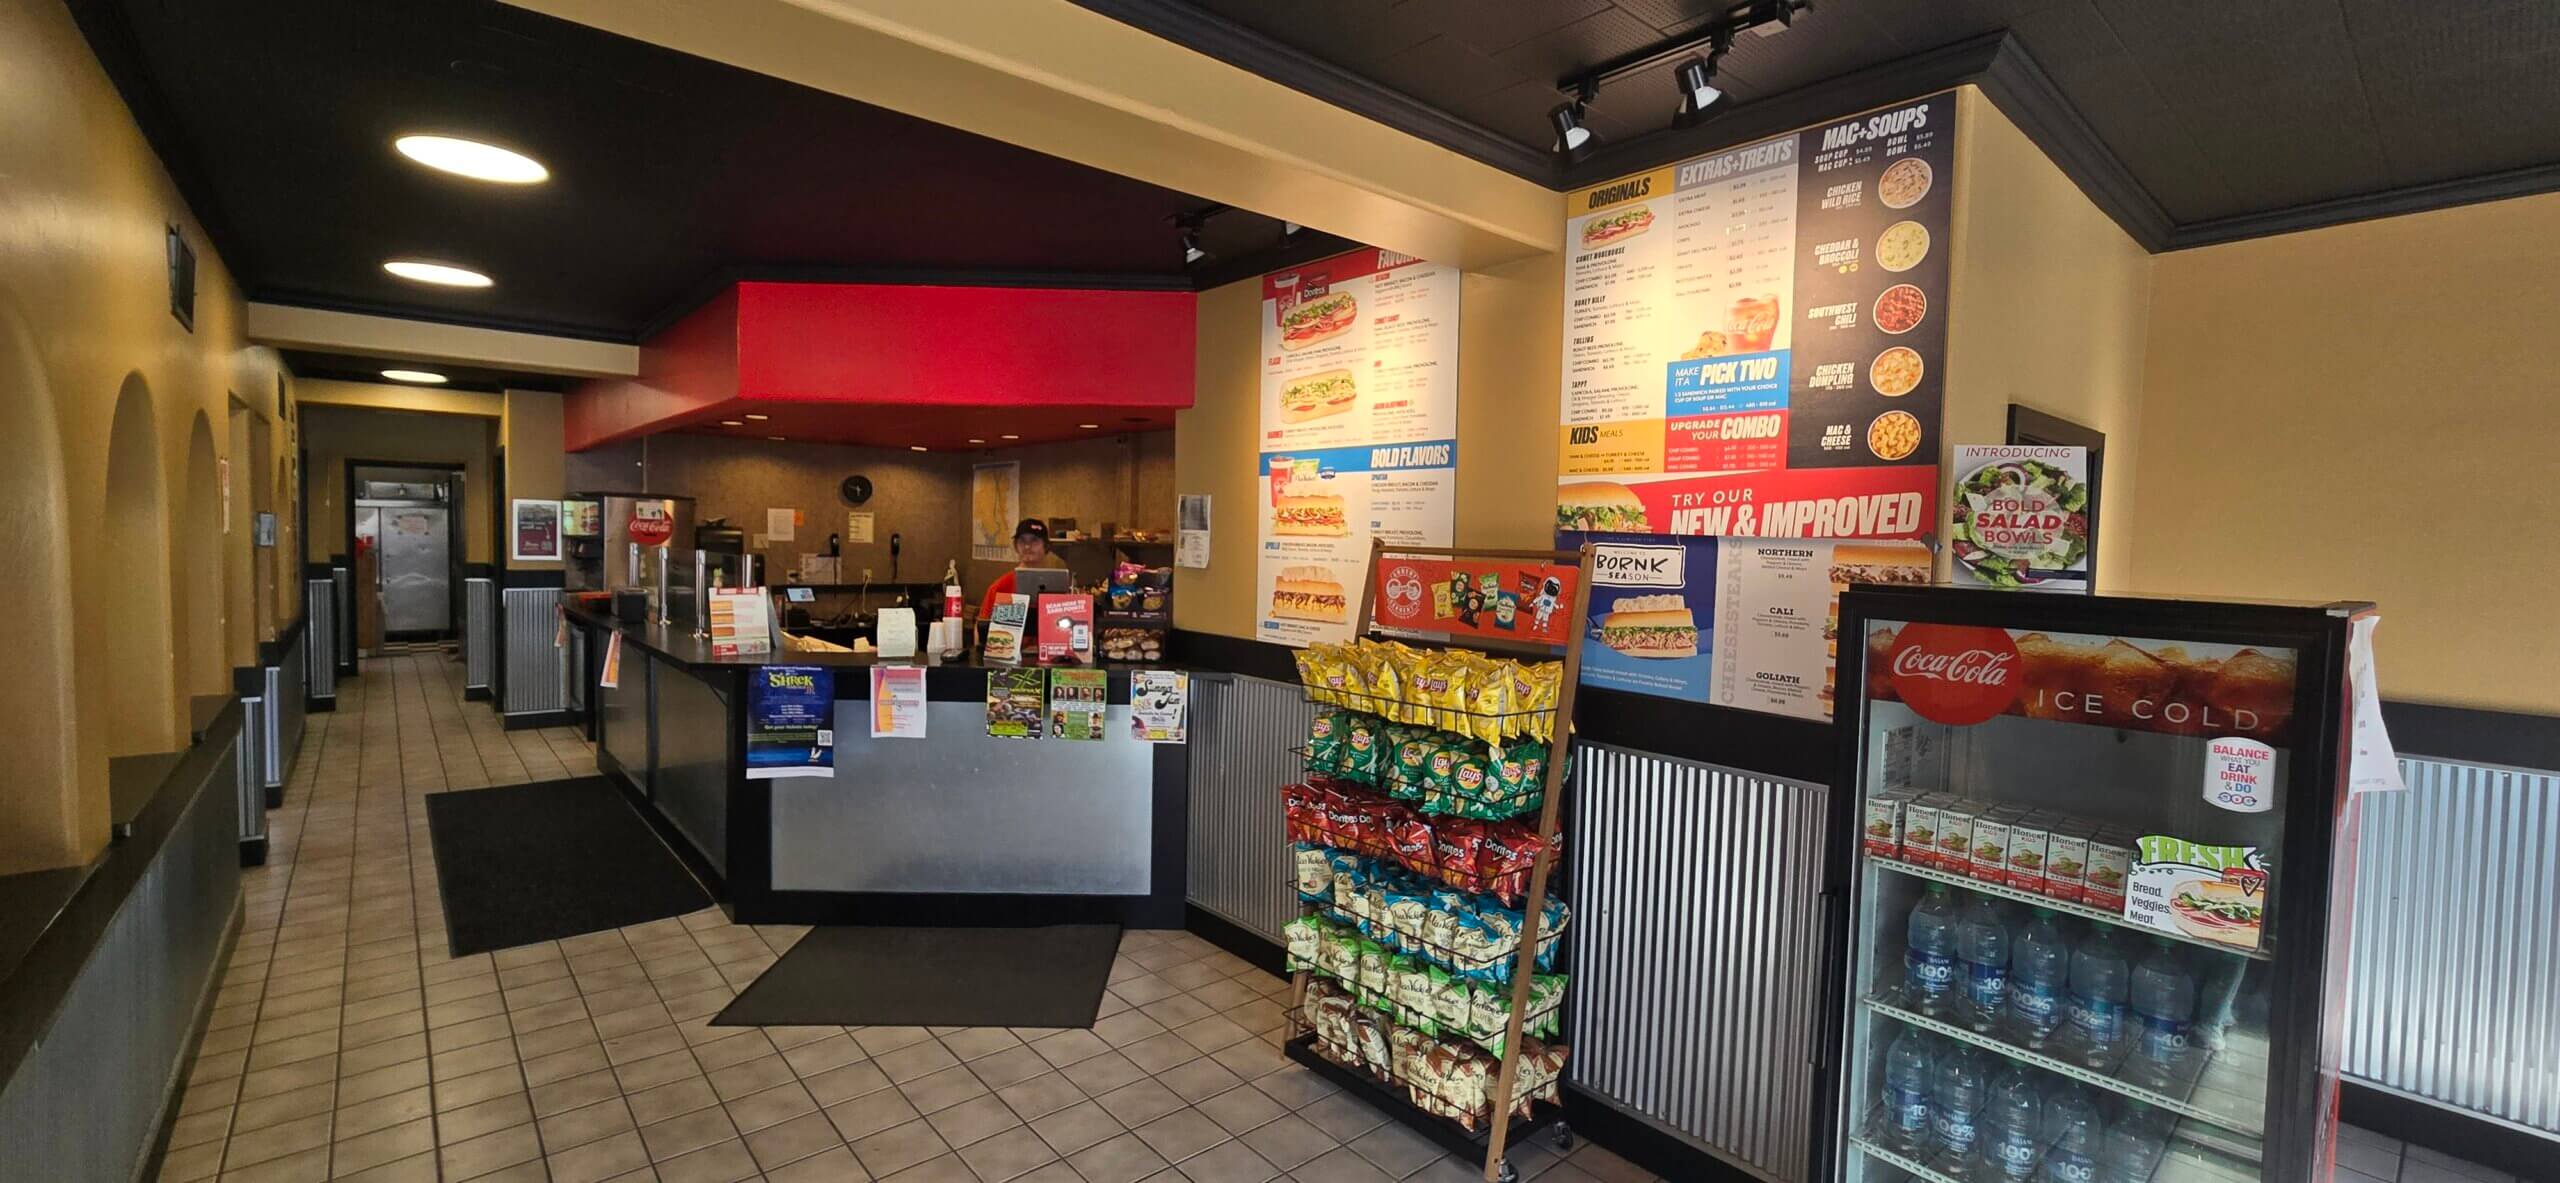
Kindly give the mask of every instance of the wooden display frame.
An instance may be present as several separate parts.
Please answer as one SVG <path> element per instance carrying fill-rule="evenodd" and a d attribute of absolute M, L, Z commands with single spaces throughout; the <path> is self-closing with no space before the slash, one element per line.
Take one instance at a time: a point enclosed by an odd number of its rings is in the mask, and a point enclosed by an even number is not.
<path fill-rule="evenodd" d="M 1518 1076 L 1517 1050 L 1521 1047 L 1543 919 L 1559 838 L 1560 807 L 1574 729 L 1572 721 L 1587 627 L 1593 548 L 1588 542 L 1573 550 L 1546 550 L 1389 546 L 1373 537 L 1353 626 L 1354 638 L 1371 638 L 1379 627 L 1374 615 L 1382 560 L 1393 556 L 1530 561 L 1575 567 L 1555 717 L 1538 820 L 1539 850 L 1533 861 L 1523 903 L 1525 911 L 1511 984 L 1499 1072 L 1491 1091 L 1494 1101 L 1483 1141 L 1483 1176 L 1487 1183 L 1505 1183 L 1516 1176 L 1505 1161 L 1514 1115 L 1509 1103 Z M 1465 634 L 1445 634 L 1446 646 L 1545 660 L 1556 660 L 1555 646 Z M 1440 1143 L 1474 1150 L 1474 1138 L 1457 1132 L 1454 1124 L 1410 1105 L 1389 1105 L 1388 1112 Z M 1291 1044 L 1297 1044 L 1311 971 L 1300 969 L 1293 974 L 1291 993 Z M 1543 1125 L 1558 1116 L 1551 1114 L 1534 1124 Z M 1339 1079 L 1343 1071 L 1326 1073 Z"/>

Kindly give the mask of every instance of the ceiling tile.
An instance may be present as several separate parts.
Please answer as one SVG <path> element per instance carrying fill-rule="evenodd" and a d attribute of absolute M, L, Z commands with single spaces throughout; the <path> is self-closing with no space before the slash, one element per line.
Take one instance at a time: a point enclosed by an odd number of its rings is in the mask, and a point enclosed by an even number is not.
<path fill-rule="evenodd" d="M 1494 54 L 1605 10 L 1613 11 L 1608 0 L 1405 0 L 1397 6 L 1398 14 L 1422 19 L 1448 36 L 1487 54 Z"/>

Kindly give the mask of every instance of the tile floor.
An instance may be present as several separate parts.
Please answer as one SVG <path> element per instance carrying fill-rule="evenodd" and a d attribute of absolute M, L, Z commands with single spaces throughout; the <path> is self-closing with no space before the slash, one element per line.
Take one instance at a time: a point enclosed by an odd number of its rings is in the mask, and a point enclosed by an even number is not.
<path fill-rule="evenodd" d="M 165 1183 L 339 1180 L 731 1183 L 735 1180 L 1082 1183 L 1463 1181 L 1479 1175 L 1278 1054 L 1282 982 L 1186 933 L 1130 932 L 1093 1029 L 710 1028 L 706 1021 L 801 934 L 801 929 L 736 926 L 714 911 L 493 954 L 448 958 L 422 800 L 427 793 L 593 773 L 593 752 L 569 729 L 505 732 L 487 705 L 462 700 L 460 665 L 433 654 L 386 657 L 340 685 L 337 711 L 313 716 L 282 807 L 271 815 L 271 859 L 247 876 L 247 921 L 186 1089 L 160 1178 Z M 1514 1156 L 1524 1175 L 1556 1183 L 1639 1183 L 1652 1177 L 1587 1143 L 1562 1159 L 1534 1144 Z"/>

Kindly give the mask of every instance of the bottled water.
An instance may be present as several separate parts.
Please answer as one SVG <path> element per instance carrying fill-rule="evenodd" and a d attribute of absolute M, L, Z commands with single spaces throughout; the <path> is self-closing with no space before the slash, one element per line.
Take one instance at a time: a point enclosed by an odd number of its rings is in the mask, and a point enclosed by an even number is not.
<path fill-rule="evenodd" d="M 2068 1084 L 2045 1104 L 2043 1141 L 2046 1146 L 2042 1173 L 2046 1183 L 2093 1183 L 2096 1173 L 2096 1159 L 2104 1132 L 2104 1123 L 2096 1103 L 2086 1088 Z"/>
<path fill-rule="evenodd" d="M 2073 952 L 2069 980 L 2071 1019 L 2076 1038 L 2082 1041 L 2086 1062 L 2100 1067 L 2110 1062 L 2122 1038 L 2128 990 L 2128 972 L 2124 954 L 2112 930 L 2101 928 L 2090 940 L 2085 941 Z"/>
<path fill-rule="evenodd" d="M 2197 984 L 2170 941 L 2154 937 L 2153 947 L 2132 972 L 2131 1001 L 2139 1036 L 2127 1075 L 2138 1082 L 2155 1087 L 2175 1080 L 2187 1048 L 2195 1012 Z"/>
<path fill-rule="evenodd" d="M 2039 1079 L 2021 1067 L 2012 1067 L 1995 1082 L 1990 1093 L 1989 1111 L 1980 1135 L 1981 1158 L 1992 1177 L 2010 1180 L 2032 1179 L 2038 1161 L 2043 1118 Z"/>
<path fill-rule="evenodd" d="M 2009 937 L 1999 909 L 1989 897 L 1977 896 L 1959 917 L 1956 933 L 1967 1015 L 1978 1029 L 1987 1030 L 1996 1024 L 2004 1010 L 2009 983 L 2011 955 Z"/>
<path fill-rule="evenodd" d="M 2035 908 L 2031 920 L 2019 930 L 2011 956 L 2011 975 L 2008 988 L 2008 1006 L 2013 1031 L 2024 1047 L 2042 1049 L 2066 1017 L 2065 999 L 2072 958 L 2071 947 L 2053 911 Z"/>
<path fill-rule="evenodd" d="M 2128 1112 L 2107 1128 L 2100 1141 L 2096 1164 L 2098 1183 L 2147 1183 L 2166 1144 L 2144 1112 L 2137 1109 Z"/>
<path fill-rule="evenodd" d="M 1906 1003 L 1922 1013 L 1935 1016 L 1948 1011 L 1954 978 L 1955 930 L 1955 909 L 1948 885 L 1932 882 L 1911 912 L 1908 926 L 1904 995 Z"/>
<path fill-rule="evenodd" d="M 1937 1053 L 1933 1038 L 1918 1029 L 1907 1028 L 1888 1048 L 1885 1096 L 1885 1136 L 1893 1148 L 1904 1153 L 1917 1153 L 1928 1145 L 1931 1135 L 1932 1097 L 1932 1071 Z"/>
<path fill-rule="evenodd" d="M 1937 1057 L 1932 1102 L 1932 1120 L 1937 1146 L 1950 1164 L 1960 1165 L 1969 1162 L 1978 1140 L 1977 1124 L 1985 1097 L 1986 1069 L 1982 1054 L 1961 1045 L 1948 1047 Z"/>

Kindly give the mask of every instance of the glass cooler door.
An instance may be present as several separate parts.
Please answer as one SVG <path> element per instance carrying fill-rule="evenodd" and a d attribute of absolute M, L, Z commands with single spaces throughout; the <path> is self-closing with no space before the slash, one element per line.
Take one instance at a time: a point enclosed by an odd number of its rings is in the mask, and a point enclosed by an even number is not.
<path fill-rule="evenodd" d="M 2262 1179 L 2269 1126 L 2270 1025 L 2285 918 L 2267 909 L 2283 831 L 2299 656 L 2294 649 L 1869 619 L 1862 677 L 1843 720 L 1859 730 L 1858 849 L 1852 854 L 1838 1154 L 1845 1180 L 2241 1183 Z"/>

